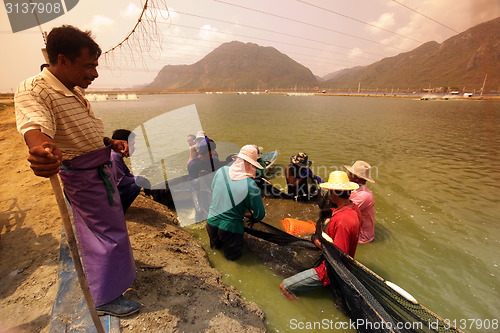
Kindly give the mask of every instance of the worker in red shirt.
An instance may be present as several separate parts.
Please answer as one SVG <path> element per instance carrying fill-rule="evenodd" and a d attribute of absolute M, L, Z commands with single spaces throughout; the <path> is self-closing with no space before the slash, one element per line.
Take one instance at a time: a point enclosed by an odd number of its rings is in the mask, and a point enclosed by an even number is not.
<path fill-rule="evenodd" d="M 354 257 L 359 237 L 361 221 L 361 213 L 355 204 L 349 199 L 352 190 L 359 188 L 358 184 L 349 181 L 348 175 L 342 171 L 334 171 L 330 175 L 327 183 L 320 184 L 320 187 L 329 190 L 330 197 L 336 208 L 332 208 L 332 213 L 330 221 L 327 226 L 326 233 L 333 243 L 335 245 L 348 255 Z M 331 284 L 326 271 L 325 260 L 319 266 L 303 271 L 285 279 L 280 283 L 280 287 L 284 295 L 288 298 L 293 300 L 300 294 L 319 287 Z M 313 240 L 317 247 L 322 248 L 321 241 L 317 238 Z"/>

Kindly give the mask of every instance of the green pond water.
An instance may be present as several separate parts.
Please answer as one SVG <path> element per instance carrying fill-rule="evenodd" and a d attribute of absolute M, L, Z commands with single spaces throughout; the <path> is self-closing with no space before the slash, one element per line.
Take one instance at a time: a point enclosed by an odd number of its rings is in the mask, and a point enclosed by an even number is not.
<path fill-rule="evenodd" d="M 376 241 L 358 246 L 356 259 L 386 279 L 398 284 L 413 295 L 422 304 L 467 332 L 493 332 L 492 325 L 500 319 L 499 277 L 500 207 L 500 102 L 476 100 L 422 100 L 403 98 L 262 95 L 195 95 L 141 95 L 138 101 L 115 101 L 93 102 L 93 109 L 104 121 L 106 134 L 110 134 L 115 128 L 144 129 L 155 157 L 163 154 L 163 169 L 169 178 L 186 173 L 187 149 L 184 136 L 201 128 L 217 142 L 220 155 L 233 152 L 246 144 L 258 144 L 268 151 L 278 149 L 280 153 L 273 182 L 278 186 L 286 185 L 280 169 L 288 164 L 290 156 L 304 150 L 313 162 L 313 170 L 325 179 L 329 173 L 357 160 L 365 160 L 373 166 L 376 183 L 369 185 L 376 199 Z M 227 283 L 236 287 L 248 301 L 254 301 L 265 311 L 268 330 L 275 332 L 298 331 L 307 322 L 345 322 L 350 320 L 334 307 L 331 294 L 325 289 L 305 295 L 293 303 L 281 296 L 278 285 L 282 278 L 269 270 L 248 252 L 237 262 L 227 262 L 220 253 L 207 247 L 208 240 L 202 224 L 187 227 L 205 246 L 212 265 L 222 273 Z M 303 211 L 301 207 L 290 206 L 286 214 L 297 218 L 315 218 L 316 211 Z M 174 112 L 180 108 L 188 108 L 190 116 L 198 115 L 193 122 Z M 266 221 L 277 225 L 282 217 L 271 214 Z M 338 332 L 350 332 L 339 328 Z"/>

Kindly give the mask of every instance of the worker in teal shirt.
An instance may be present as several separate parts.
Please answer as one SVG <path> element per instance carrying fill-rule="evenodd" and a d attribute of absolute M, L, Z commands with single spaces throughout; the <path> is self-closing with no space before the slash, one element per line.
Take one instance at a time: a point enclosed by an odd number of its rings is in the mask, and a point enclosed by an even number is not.
<path fill-rule="evenodd" d="M 256 169 L 264 168 L 257 162 L 258 156 L 258 148 L 253 145 L 247 145 L 242 147 L 234 162 L 231 166 L 225 166 L 221 168 L 216 172 L 212 185 L 212 202 L 209 210 L 208 221 L 206 227 L 210 240 L 210 246 L 215 249 L 223 248 L 225 257 L 229 260 L 237 260 L 242 254 L 244 244 L 243 239 L 244 225 L 243 221 L 245 217 L 252 217 L 257 220 L 261 220 L 265 215 L 265 210 L 261 196 L 260 190 L 253 179 L 256 173 Z M 248 209 L 251 213 L 246 213 Z"/>

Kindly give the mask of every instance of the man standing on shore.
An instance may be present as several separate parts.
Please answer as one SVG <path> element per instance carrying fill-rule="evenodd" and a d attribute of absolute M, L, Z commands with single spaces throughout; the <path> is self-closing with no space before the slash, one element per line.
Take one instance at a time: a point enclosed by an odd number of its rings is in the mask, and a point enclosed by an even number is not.
<path fill-rule="evenodd" d="M 104 137 L 102 121 L 94 116 L 88 101 L 78 87 L 86 89 L 98 75 L 96 68 L 101 50 L 88 32 L 84 32 L 72 26 L 63 26 L 52 29 L 48 36 L 46 48 L 50 65 L 42 70 L 40 74 L 21 83 L 15 94 L 16 119 L 18 130 L 22 134 L 29 149 L 29 165 L 37 176 L 48 177 L 59 173 L 63 183 L 65 192 L 72 208 L 75 227 L 87 281 L 99 315 L 106 314 L 117 316 L 126 316 L 138 311 L 141 305 L 137 302 L 126 299 L 122 295 L 130 286 L 135 278 L 135 265 L 119 195 L 109 168 L 111 150 L 128 156 L 128 147 L 127 142 Z"/>

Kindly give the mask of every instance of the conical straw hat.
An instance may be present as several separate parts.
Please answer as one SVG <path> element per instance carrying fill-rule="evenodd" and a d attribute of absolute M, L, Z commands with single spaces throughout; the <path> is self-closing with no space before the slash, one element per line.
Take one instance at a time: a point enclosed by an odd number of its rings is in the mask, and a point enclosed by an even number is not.
<path fill-rule="evenodd" d="M 354 190 L 359 188 L 359 185 L 353 182 L 350 182 L 347 173 L 343 171 L 335 171 L 330 173 L 329 177 L 328 182 L 319 184 L 320 187 L 330 190 Z"/>

